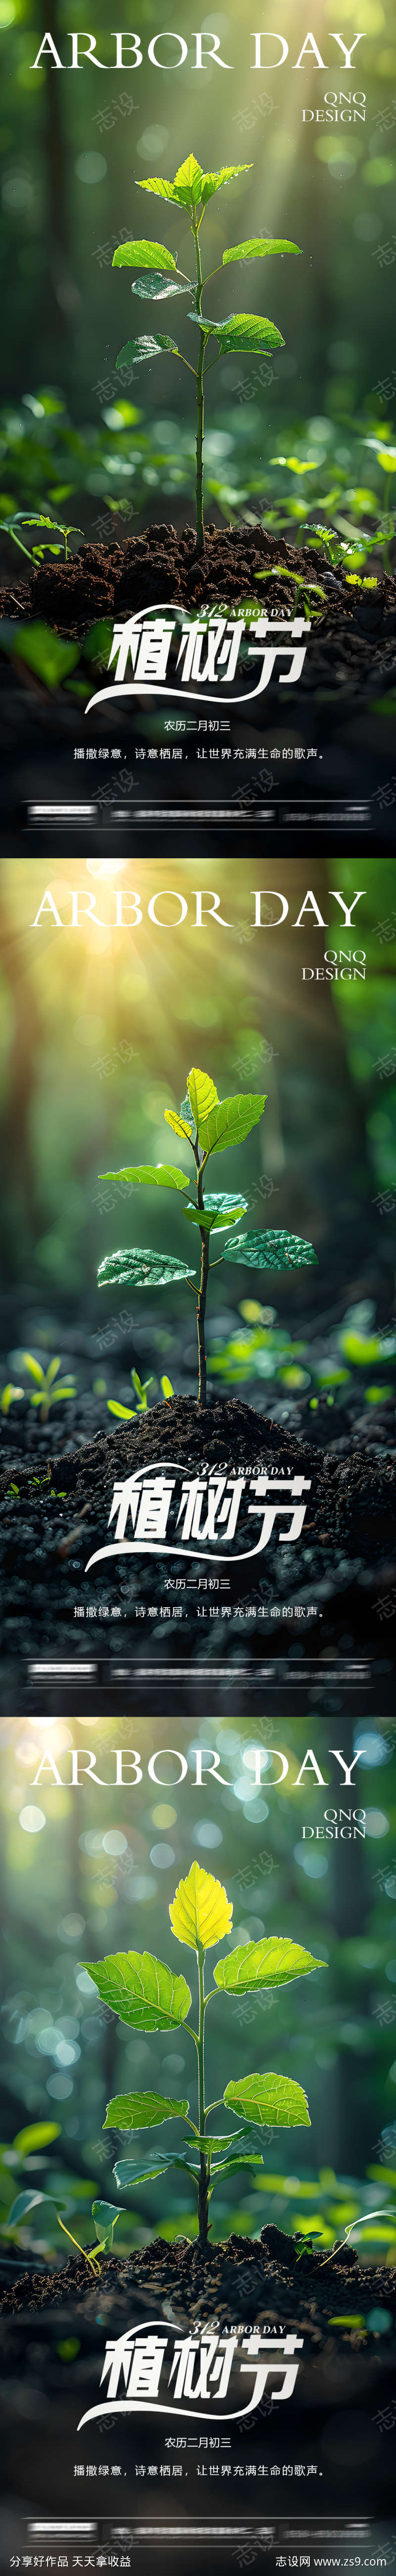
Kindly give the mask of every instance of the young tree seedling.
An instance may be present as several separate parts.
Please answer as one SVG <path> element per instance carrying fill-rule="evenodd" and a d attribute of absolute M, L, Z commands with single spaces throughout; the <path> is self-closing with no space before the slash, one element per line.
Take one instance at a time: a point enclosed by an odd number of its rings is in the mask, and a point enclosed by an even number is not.
<path fill-rule="evenodd" d="M 207 1164 L 212 1154 L 242 1143 L 264 1113 L 267 1095 L 235 1095 L 220 1101 L 211 1077 L 194 1067 L 187 1077 L 187 1095 L 178 1113 L 165 1107 L 164 1120 L 192 1152 L 195 1167 L 196 1197 L 191 1199 L 191 1183 L 180 1169 L 167 1164 L 132 1166 L 99 1177 L 176 1191 L 184 1205 L 185 1219 L 199 1230 L 201 1245 L 200 1281 L 191 1277 L 191 1267 L 179 1257 L 136 1248 L 108 1254 L 98 1268 L 98 1286 L 132 1285 L 147 1287 L 163 1286 L 185 1279 L 196 1300 L 199 1368 L 198 1403 L 206 1404 L 207 1372 L 205 1337 L 206 1301 L 210 1269 L 227 1260 L 260 1270 L 270 1268 L 293 1268 L 314 1264 L 317 1257 L 311 1244 L 283 1230 L 235 1234 L 231 1231 L 246 1212 L 247 1202 L 242 1194 L 205 1193 Z M 227 1233 L 227 1241 L 215 1264 L 209 1261 L 211 1231 Z"/>
<path fill-rule="evenodd" d="M 152 1375 L 142 1383 L 137 1371 L 134 1369 L 130 1372 L 137 1399 L 136 1406 L 127 1407 L 114 1399 L 107 1399 L 108 1410 L 117 1417 L 123 1419 L 135 1419 L 138 1412 L 147 1410 L 147 1390 L 154 1382 Z M 165 1401 L 171 1401 L 174 1393 L 170 1380 L 165 1376 L 161 1376 L 161 1389 Z"/>
<path fill-rule="evenodd" d="M 138 2090 L 114 2097 L 107 2106 L 104 2128 L 127 2132 L 154 2128 L 171 2119 L 182 2119 L 191 2135 L 184 2138 L 180 2149 L 145 2153 L 137 2163 L 121 2159 L 114 2167 L 114 2178 L 121 2189 L 161 2176 L 172 2166 L 187 2173 L 197 2191 L 200 2245 L 207 2244 L 210 2200 L 217 2181 L 223 2182 L 247 2166 L 257 2168 L 264 2159 L 256 2133 L 265 2125 L 291 2128 L 310 2125 L 307 2097 L 300 2084 L 277 2073 L 257 2072 L 230 2079 L 221 2098 L 207 2102 L 205 2071 L 205 2022 L 208 2006 L 216 2001 L 219 1992 L 242 1997 L 283 1986 L 325 1964 L 289 1938 L 272 1936 L 238 1946 L 216 1961 L 213 1984 L 205 1990 L 205 1960 L 207 1951 L 231 1935 L 233 1909 L 223 1885 L 195 1861 L 186 1880 L 181 1880 L 169 1909 L 172 1932 L 181 1945 L 196 1952 L 198 1980 L 198 2029 L 186 2021 L 193 2001 L 187 1979 L 147 1952 L 128 1951 L 85 1966 L 104 2003 L 132 2030 L 149 2033 L 185 2027 L 195 2046 L 197 2059 L 197 2122 L 189 2116 L 189 2101 Z M 209 2134 L 206 2123 L 222 2104 L 242 2124 L 226 2135 Z"/>
<path fill-rule="evenodd" d="M 63 540 L 63 557 L 65 564 L 68 560 L 67 549 L 67 538 L 73 534 L 83 534 L 79 528 L 52 521 L 50 517 L 40 513 L 29 514 L 21 510 L 2 522 L 2 530 L 10 536 L 29 561 L 35 565 L 42 561 L 46 552 L 58 557 L 62 551 L 61 543 L 52 544 L 47 537 L 39 544 L 29 547 L 24 544 L 19 531 L 22 526 L 28 529 L 39 528 L 50 531 L 51 535 Z"/>
<path fill-rule="evenodd" d="M 192 293 L 195 303 L 188 317 L 200 335 L 196 368 L 183 356 L 172 337 L 157 332 L 128 340 L 115 362 L 118 369 L 153 358 L 162 351 L 184 362 L 196 381 L 196 553 L 204 553 L 203 482 L 204 409 L 206 376 L 222 354 L 252 354 L 285 346 L 280 330 L 269 319 L 249 313 L 229 314 L 220 322 L 202 313 L 203 288 L 220 272 L 216 265 L 203 280 L 200 236 L 207 205 L 219 190 L 250 169 L 253 165 L 228 165 L 217 171 L 204 172 L 192 152 L 177 170 L 173 183 L 154 176 L 137 182 L 138 187 L 170 203 L 190 219 L 195 273 L 193 281 L 178 269 L 173 253 L 161 243 L 144 238 L 121 243 L 114 253 L 113 266 L 134 268 L 138 272 L 131 291 L 140 297 L 162 301 L 170 295 Z M 284 239 L 253 237 L 223 251 L 222 267 L 278 253 L 299 255 L 299 245 Z M 213 352 L 213 342 L 217 340 L 218 348 Z"/>

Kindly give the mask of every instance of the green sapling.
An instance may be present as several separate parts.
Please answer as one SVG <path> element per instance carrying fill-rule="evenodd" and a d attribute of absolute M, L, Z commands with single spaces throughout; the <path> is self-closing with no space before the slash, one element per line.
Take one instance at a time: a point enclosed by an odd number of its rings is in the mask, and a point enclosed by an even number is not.
<path fill-rule="evenodd" d="M 193 2001 L 187 1979 L 147 1952 L 128 1951 L 94 1963 L 83 1962 L 103 2002 L 132 2030 L 149 2033 L 184 2027 L 195 2047 L 197 2059 L 197 2120 L 189 2117 L 189 2101 L 138 2090 L 115 2096 L 107 2106 L 104 2128 L 132 2132 L 156 2128 L 167 2120 L 181 2119 L 188 2133 L 179 2148 L 142 2153 L 138 2162 L 121 2159 L 114 2167 L 115 2181 L 123 2190 L 163 2175 L 172 2165 L 189 2176 L 197 2192 L 199 2241 L 207 2244 L 210 2200 L 217 2181 L 222 2183 L 245 2167 L 258 2168 L 264 2157 L 256 2132 L 273 2125 L 289 2128 L 310 2124 L 307 2096 L 299 2083 L 278 2073 L 258 2071 L 231 2078 L 222 2096 L 207 2102 L 205 2067 L 205 2022 L 208 2005 L 216 2002 L 219 1992 L 242 1997 L 283 1986 L 325 1964 L 289 1938 L 272 1936 L 238 1946 L 218 1959 L 213 1972 L 214 1983 L 205 1991 L 205 1958 L 208 1950 L 231 1936 L 233 1906 L 220 1882 L 194 1861 L 186 1880 L 181 1880 L 169 1909 L 172 1931 L 177 1941 L 197 1954 L 198 2028 L 186 2021 Z M 241 2124 L 225 2136 L 208 2133 L 207 2122 L 222 2105 Z"/>
<path fill-rule="evenodd" d="M 121 243 L 114 253 L 113 266 L 134 268 L 137 272 L 131 291 L 141 298 L 163 300 L 170 295 L 192 293 L 194 306 L 188 317 L 199 334 L 197 367 L 186 359 L 171 336 L 155 332 L 126 341 L 115 363 L 120 369 L 155 357 L 160 351 L 183 361 L 196 381 L 196 545 L 198 554 L 204 553 L 203 482 L 204 406 L 206 376 L 221 355 L 244 353 L 251 355 L 285 346 L 280 330 L 269 319 L 246 312 L 228 315 L 220 322 L 202 313 L 203 288 L 220 272 L 216 264 L 203 279 L 200 236 L 203 221 L 209 202 L 219 190 L 247 171 L 253 165 L 228 165 L 215 172 L 204 172 L 192 152 L 177 171 L 173 182 L 155 176 L 137 181 L 136 185 L 176 207 L 190 220 L 194 265 L 193 280 L 179 270 L 172 252 L 161 243 L 144 238 Z M 223 251 L 222 266 L 263 257 L 276 253 L 299 255 L 299 246 L 285 239 L 253 237 Z"/>
<path fill-rule="evenodd" d="M 99 1266 L 98 1276 L 99 1286 L 132 1285 L 152 1288 L 185 1279 L 196 1300 L 199 1370 L 198 1403 L 206 1405 L 207 1371 L 205 1336 L 206 1301 L 210 1269 L 227 1260 L 260 1270 L 270 1268 L 294 1268 L 315 1263 L 317 1257 L 311 1244 L 285 1231 L 268 1229 L 234 1234 L 233 1230 L 247 1210 L 247 1200 L 242 1194 L 206 1193 L 206 1167 L 212 1154 L 242 1143 L 264 1114 L 266 1095 L 235 1095 L 220 1101 L 213 1080 L 199 1068 L 192 1068 L 187 1079 L 187 1096 L 178 1112 L 165 1108 L 164 1119 L 192 1153 L 194 1163 L 195 1199 L 191 1197 L 192 1182 L 179 1168 L 165 1164 L 122 1167 L 122 1171 L 103 1174 L 99 1177 L 177 1192 L 186 1220 L 199 1230 L 201 1249 L 199 1280 L 191 1277 L 191 1266 L 177 1256 L 137 1248 L 108 1254 Z M 226 1233 L 226 1242 L 215 1263 L 209 1261 L 211 1233 Z"/>

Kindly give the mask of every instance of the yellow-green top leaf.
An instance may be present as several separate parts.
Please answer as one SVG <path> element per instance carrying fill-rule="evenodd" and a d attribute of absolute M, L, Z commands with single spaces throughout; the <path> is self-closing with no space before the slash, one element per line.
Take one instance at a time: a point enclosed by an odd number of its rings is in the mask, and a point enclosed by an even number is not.
<path fill-rule="evenodd" d="M 156 177 L 140 180 L 136 183 L 147 192 L 156 194 L 171 202 L 188 207 L 199 202 L 201 195 L 201 184 L 203 176 L 200 165 L 191 152 L 178 169 L 172 182 Z"/>
<path fill-rule="evenodd" d="M 194 1066 L 187 1077 L 187 1091 L 193 1117 L 200 1142 L 205 1142 L 204 1136 L 201 1132 L 205 1127 L 209 1113 L 218 1103 L 218 1095 L 216 1087 L 210 1077 Z"/>
<path fill-rule="evenodd" d="M 187 1878 L 179 1883 L 174 1899 L 169 1908 L 171 1924 L 175 1937 L 189 1947 L 206 1949 L 230 1934 L 233 1908 L 220 1881 L 216 1879 L 195 1861 Z"/>
<path fill-rule="evenodd" d="M 191 198 L 195 204 L 199 201 L 201 194 L 201 183 L 203 175 L 201 167 L 194 154 L 190 153 L 178 168 L 173 185 L 179 202 L 188 204 Z"/>
<path fill-rule="evenodd" d="M 137 185 L 147 192 L 181 206 L 194 207 L 201 203 L 204 207 L 214 194 L 233 179 L 249 170 L 253 165 L 223 165 L 218 171 L 204 173 L 194 154 L 190 153 L 179 167 L 172 182 L 156 176 L 137 181 Z"/>
<path fill-rule="evenodd" d="M 244 1993 L 267 1986 L 273 1988 L 281 1986 L 326 1964 L 289 1939 L 273 1935 L 234 1949 L 231 1954 L 218 1962 L 214 1970 L 214 1977 L 219 1989 Z"/>

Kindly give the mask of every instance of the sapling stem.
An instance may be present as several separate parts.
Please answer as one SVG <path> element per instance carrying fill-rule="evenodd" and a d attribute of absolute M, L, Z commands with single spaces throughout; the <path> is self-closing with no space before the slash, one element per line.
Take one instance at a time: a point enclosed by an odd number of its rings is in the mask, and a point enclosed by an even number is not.
<path fill-rule="evenodd" d="M 258 2133 L 275 2120 L 281 2127 L 310 2126 L 307 2098 L 301 2086 L 284 2075 L 258 2072 L 229 2080 L 221 2098 L 205 2105 L 204 2037 L 206 2009 L 223 1994 L 256 1994 L 259 1988 L 273 1988 L 325 1965 L 288 1936 L 271 1936 L 230 1950 L 214 1963 L 214 1982 L 205 1995 L 204 1970 L 206 1951 L 232 1937 L 232 1905 L 223 1886 L 194 1861 L 187 1878 L 180 1882 L 168 1910 L 174 1937 L 197 1958 L 199 2009 L 197 2031 L 187 2018 L 193 1995 L 183 1975 L 175 1978 L 166 1961 L 132 1951 L 83 1964 L 102 1998 L 121 2020 L 120 2001 L 124 1995 L 124 2016 L 129 2030 L 175 2029 L 177 2022 L 194 2043 L 198 2064 L 198 2132 L 189 2114 L 190 2102 L 139 2091 L 118 2095 L 107 2105 L 104 2129 L 134 2132 L 180 2116 L 195 2133 L 195 2163 L 191 2165 L 192 2139 L 185 2138 L 180 2149 L 160 2152 L 159 2165 L 149 2152 L 147 2165 L 115 2164 L 116 2184 L 145 2182 L 173 2165 L 186 2170 L 198 2193 L 199 2248 L 207 2247 L 209 2201 L 218 2181 L 227 2180 L 244 2164 L 259 2166 L 263 2158 Z M 239 2124 L 231 2136 L 207 2135 L 206 2119 L 223 2104 Z M 94 2214 L 101 2212 L 102 2204 L 94 2204 Z"/>
<path fill-rule="evenodd" d="M 209 1269 L 209 1233 L 202 1227 L 200 1231 L 202 1250 L 199 1289 L 197 1303 L 197 1322 L 199 1369 L 198 1402 L 202 1406 L 206 1405 L 207 1395 L 207 1368 L 205 1338 L 205 1323 L 206 1299 Z M 199 1158 L 198 1133 L 195 1139 L 194 1150 L 197 1166 L 197 1201 L 198 1209 L 204 1206 L 203 1181 L 203 1174 Z"/>
<path fill-rule="evenodd" d="M 70 2242 L 75 2246 L 78 2253 L 81 2257 L 89 2263 L 95 2274 L 99 2271 L 99 2266 L 95 2255 L 89 2252 L 86 2248 L 82 2247 L 74 2237 L 69 2229 L 64 2226 L 64 2225 L 57 2212 L 57 2222 L 61 2229 L 68 2237 Z M 103 2249 L 98 2248 L 98 2252 Z"/>
<path fill-rule="evenodd" d="M 198 1944 L 197 1952 L 199 1988 L 198 2062 L 199 2126 L 200 2137 L 205 2135 L 204 2058 L 205 1999 L 204 1994 L 204 1951 Z M 199 2240 L 201 2244 L 206 2244 L 208 2235 L 208 2181 L 209 2175 L 208 2160 L 204 2151 L 200 2151 L 200 2177 L 198 2201 Z"/>
<path fill-rule="evenodd" d="M 204 429 L 204 397 L 203 378 L 206 341 L 204 330 L 200 328 L 199 355 L 196 378 L 197 423 L 196 440 L 196 546 L 198 555 L 205 551 L 205 539 L 203 517 L 203 451 Z M 202 273 L 197 219 L 193 208 L 191 225 L 194 241 L 196 269 L 196 292 L 195 299 L 197 316 L 201 315 L 202 283 Z M 206 1401 L 205 1394 L 201 1400 Z"/>

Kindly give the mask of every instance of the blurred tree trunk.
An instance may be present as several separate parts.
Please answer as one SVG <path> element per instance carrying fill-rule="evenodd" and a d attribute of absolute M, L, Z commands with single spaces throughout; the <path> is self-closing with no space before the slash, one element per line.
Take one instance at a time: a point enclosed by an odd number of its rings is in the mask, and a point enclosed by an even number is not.
<path fill-rule="evenodd" d="M 45 69 L 44 122 L 44 143 L 46 190 L 46 254 L 44 262 L 47 274 L 49 345 L 55 333 L 58 344 L 69 330 L 78 298 L 70 268 L 70 238 L 63 108 L 63 82 L 55 67 L 52 55 L 47 52 L 43 58 Z M 59 24 L 58 0 L 52 0 L 51 32 L 57 51 L 63 61 L 64 36 Z M 42 0 L 42 24 L 44 35 L 48 22 L 46 0 Z"/>
<path fill-rule="evenodd" d="M 370 2055 L 355 2048 L 352 2041 L 340 2046 L 340 2030 L 344 2021 L 358 2024 L 366 2021 L 367 2035 L 374 2048 L 377 2032 L 369 2019 L 372 1975 L 357 1971 L 352 2006 L 350 2000 L 352 1980 L 349 1968 L 346 1975 L 343 1944 L 367 1937 L 371 1902 L 369 1870 L 372 1845 L 353 1840 L 347 1843 L 336 1842 L 327 1844 L 332 1897 L 331 1906 L 332 1956 L 328 1980 L 329 1996 L 336 2018 L 335 2046 L 338 2058 L 324 2084 L 322 2150 L 323 2162 L 334 2166 L 339 2173 L 362 2174 L 374 2154 L 376 2113 L 371 2073 Z M 349 1811 L 364 1806 L 367 1799 L 367 1777 L 357 1764 L 351 1789 L 343 1788 L 340 1769 L 340 1788 L 326 1798 L 324 1804 Z M 354 1722 L 343 1715 L 341 1729 L 336 1725 L 334 1742 L 342 1747 L 345 1762 L 351 1766 L 354 1747 Z"/>
<path fill-rule="evenodd" d="M 34 1075 L 41 1034 L 41 1024 L 32 982 L 25 963 L 22 943 L 9 919 L 0 894 L 0 952 L 4 977 L 10 1000 L 12 1024 L 8 1069 L 8 1083 L 0 1114 L 0 1148 L 2 1183 L 2 1201 L 6 1217 L 7 1275 L 22 1274 L 21 1233 L 27 1225 L 35 1233 L 38 1215 L 35 1181 L 35 1169 L 30 1136 L 30 1111 L 34 1088 Z"/>

